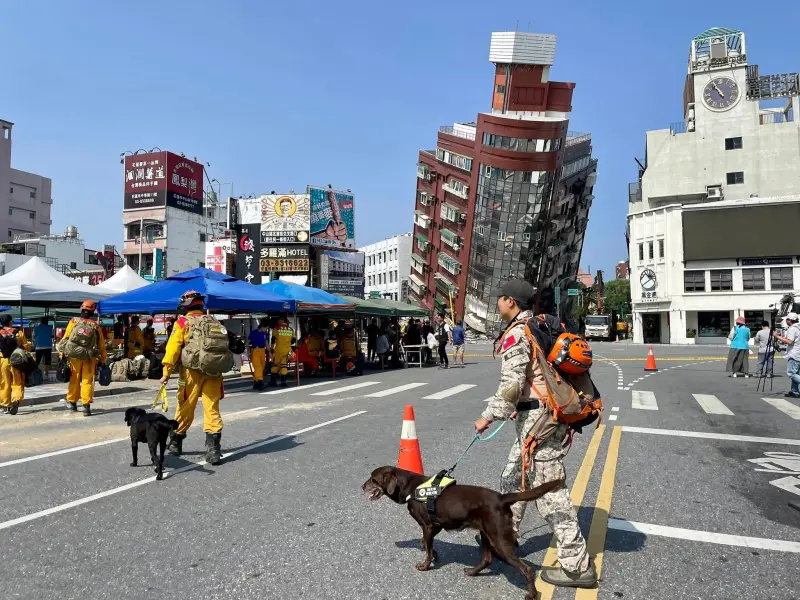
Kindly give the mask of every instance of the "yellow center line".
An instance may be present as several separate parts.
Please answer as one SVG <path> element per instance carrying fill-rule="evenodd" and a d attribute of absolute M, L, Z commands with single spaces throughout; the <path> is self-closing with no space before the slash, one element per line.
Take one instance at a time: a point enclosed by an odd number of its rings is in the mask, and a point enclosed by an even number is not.
<path fill-rule="evenodd" d="M 598 579 L 602 574 L 604 550 L 608 525 L 608 520 L 611 506 L 618 460 L 621 432 L 621 427 L 615 426 L 612 432 L 602 476 L 587 543 L 588 554 L 594 558 Z M 599 586 L 592 589 L 578 589 L 574 600 L 596 600 L 598 596 Z"/>
<path fill-rule="evenodd" d="M 605 429 L 605 425 L 600 424 L 596 429 L 591 439 L 580 468 L 573 484 L 570 498 L 574 506 L 579 507 L 583 501 L 591 474 Z M 555 587 L 543 581 L 540 572 L 537 577 L 536 586 L 537 590 L 540 594 L 540 600 L 551 600 Z M 542 563 L 542 567 L 556 567 L 557 559 L 556 542 L 554 536 Z"/>

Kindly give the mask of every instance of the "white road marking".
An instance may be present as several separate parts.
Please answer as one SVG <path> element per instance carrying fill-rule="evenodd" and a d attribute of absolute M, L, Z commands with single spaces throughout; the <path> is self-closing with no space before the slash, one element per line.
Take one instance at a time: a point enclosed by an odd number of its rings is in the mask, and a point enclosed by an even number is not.
<path fill-rule="evenodd" d="M 362 382 L 342 387 L 315 393 L 309 394 L 315 396 L 327 396 L 349 391 L 381 383 L 380 381 L 364 381 Z"/>
<path fill-rule="evenodd" d="M 632 409 L 649 410 L 658 410 L 658 407 L 654 392 L 635 390 L 632 393 Z"/>
<path fill-rule="evenodd" d="M 789 476 L 768 482 L 772 485 L 800 496 L 800 477 L 794 476 Z"/>
<path fill-rule="evenodd" d="M 0 463 L 0 468 L 10 466 L 61 455 L 111 444 L 126 441 L 130 441 L 130 437 L 124 437 L 122 438 L 116 438 L 90 444 L 78 446 L 22 458 Z M 223 419 L 227 417 L 253 412 L 266 409 L 267 407 L 263 406 L 230 413 L 226 413 L 222 415 Z"/>
<path fill-rule="evenodd" d="M 734 441 L 763 443 L 794 446 L 800 446 L 800 440 L 785 438 L 776 438 L 740 435 L 689 431 L 675 430 L 629 426 L 622 426 L 623 431 L 627 432 L 680 437 L 686 437 Z"/>
<path fill-rule="evenodd" d="M 614 414 L 612 416 L 611 414 L 608 418 L 609 421 L 615 421 L 618 419 L 618 415 Z"/>
<path fill-rule="evenodd" d="M 365 397 L 370 398 L 379 398 L 384 397 L 426 385 L 428 383 L 410 383 L 408 384 L 402 385 L 366 395 Z"/>
<path fill-rule="evenodd" d="M 300 390 L 322 386 L 329 385 L 336 383 L 340 383 L 340 381 L 332 380 L 334 381 L 328 381 L 309 384 L 288 388 L 281 388 L 274 390 L 259 393 L 262 395 L 277 394 L 287 393 Z"/>
<path fill-rule="evenodd" d="M 608 519 L 608 528 L 616 530 L 693 541 L 758 549 L 771 550 L 795 553 L 800 553 L 800 542 L 742 536 L 695 530 L 643 523 L 612 518 Z"/>
<path fill-rule="evenodd" d="M 616 406 L 615 406 L 610 409 L 614 412 L 618 412 L 620 409 L 620 407 Z"/>
<path fill-rule="evenodd" d="M 7 529 L 20 524 L 31 521 L 79 506 L 132 489 L 142 486 L 155 481 L 155 476 L 144 479 L 102 492 L 14 519 L 0 523 L 0 530 Z M 248 445 L 223 455 L 223 459 L 242 454 L 261 447 L 276 443 L 295 436 L 364 414 L 368 411 L 360 411 L 286 434 Z M 196 469 L 208 463 L 204 460 L 177 469 L 164 472 L 164 480 L 177 474 Z"/>
<path fill-rule="evenodd" d="M 761 398 L 766 402 L 785 414 L 795 420 L 800 420 L 800 407 L 784 399 L 778 398 Z"/>
<path fill-rule="evenodd" d="M 727 408 L 715 395 L 703 394 L 693 394 L 693 396 L 704 411 L 709 414 L 726 415 L 734 416 L 734 413 Z"/>
<path fill-rule="evenodd" d="M 458 393 L 465 391 L 477 386 L 472 384 L 461 384 L 450 388 L 446 389 L 440 392 L 424 397 L 423 399 L 428 400 L 434 400 L 443 399 Z"/>

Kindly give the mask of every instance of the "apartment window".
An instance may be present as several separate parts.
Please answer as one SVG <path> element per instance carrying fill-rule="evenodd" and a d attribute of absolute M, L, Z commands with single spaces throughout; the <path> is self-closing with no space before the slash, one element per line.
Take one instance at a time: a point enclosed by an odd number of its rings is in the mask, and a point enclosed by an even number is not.
<path fill-rule="evenodd" d="M 705 292 L 705 272 L 701 270 L 697 271 L 684 271 L 684 292 Z"/>
<path fill-rule="evenodd" d="M 643 261 L 644 259 L 644 244 L 639 242 L 638 247 L 638 257 L 639 261 Z"/>
<path fill-rule="evenodd" d="M 9 215 L 12 215 L 13 214 L 13 210 L 14 209 L 10 208 L 8 210 Z"/>
<path fill-rule="evenodd" d="M 29 212 L 29 218 L 34 219 L 35 219 L 35 212 Z"/>
<path fill-rule="evenodd" d="M 505 94 L 506 92 L 506 86 L 504 85 L 497 85 L 496 88 L 498 94 Z"/>
<path fill-rule="evenodd" d="M 744 172 L 732 172 L 726 174 L 727 180 L 727 185 L 744 184 Z"/>
<path fill-rule="evenodd" d="M 710 270 L 710 279 L 711 291 L 732 291 L 732 271 L 729 269 L 722 270 Z"/>
<path fill-rule="evenodd" d="M 660 259 L 664 259 L 664 240 L 659 238 L 658 243 L 658 254 Z"/>
<path fill-rule="evenodd" d="M 654 245 L 652 241 L 648 243 L 648 256 L 650 260 L 654 260 Z"/>
<path fill-rule="evenodd" d="M 792 267 L 781 267 L 777 268 L 774 267 L 770 269 L 771 290 L 790 290 L 794 289 Z"/>
<path fill-rule="evenodd" d="M 12 231 L 10 230 L 8 230 L 8 237 L 11 239 L 13 239 Z"/>
<path fill-rule="evenodd" d="M 383 261 L 386 262 L 387 262 L 386 256 L 386 252 L 384 252 L 383 255 Z"/>
<path fill-rule="evenodd" d="M 77 267 L 77 266 L 76 262 L 70 262 L 70 268 L 72 269 L 76 269 Z"/>
<path fill-rule="evenodd" d="M 522 241 L 525 242 L 530 242 L 531 240 L 531 234 L 529 233 L 523 233 L 522 236 Z"/>
<path fill-rule="evenodd" d="M 725 138 L 725 150 L 731 150 L 742 149 L 742 137 L 734 137 L 730 138 Z"/>
<path fill-rule="evenodd" d="M 35 191 L 31 191 L 30 194 L 30 198 L 36 198 L 36 193 Z"/>
<path fill-rule="evenodd" d="M 765 290 L 765 276 L 764 269 L 745 269 L 742 271 L 743 287 L 744 290 Z"/>
<path fill-rule="evenodd" d="M 199 233 L 199 236 L 200 242 L 204 242 L 207 241 L 207 237 L 205 233 Z"/>
<path fill-rule="evenodd" d="M 505 241 L 506 239 L 506 232 L 504 231 L 498 231 L 497 235 L 497 239 L 501 241 Z"/>
<path fill-rule="evenodd" d="M 479 235 L 483 236 L 485 233 L 485 229 L 483 225 L 477 227 L 477 231 Z"/>
<path fill-rule="evenodd" d="M 397 282 L 399 281 L 399 270 L 395 270 L 394 273 L 394 281 Z"/>

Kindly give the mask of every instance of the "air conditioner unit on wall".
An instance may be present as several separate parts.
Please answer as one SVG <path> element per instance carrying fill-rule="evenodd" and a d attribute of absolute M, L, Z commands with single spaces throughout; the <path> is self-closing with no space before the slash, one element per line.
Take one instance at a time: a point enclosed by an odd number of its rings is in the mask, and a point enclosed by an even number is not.
<path fill-rule="evenodd" d="M 723 199 L 723 193 L 721 185 L 715 185 L 713 186 L 707 186 L 707 197 L 710 199 L 714 199 L 716 200 Z"/>

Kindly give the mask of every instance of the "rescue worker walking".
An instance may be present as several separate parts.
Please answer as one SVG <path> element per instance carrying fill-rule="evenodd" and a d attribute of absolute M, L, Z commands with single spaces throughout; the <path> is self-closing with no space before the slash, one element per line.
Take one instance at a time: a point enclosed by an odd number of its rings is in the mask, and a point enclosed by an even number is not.
<path fill-rule="evenodd" d="M 267 317 L 259 320 L 258 328 L 252 331 L 248 338 L 248 351 L 251 364 L 253 379 L 253 389 L 258 390 L 264 389 L 264 374 L 266 367 L 266 354 L 269 325 Z"/>
<path fill-rule="evenodd" d="M 81 304 L 81 316 L 71 319 L 61 341 L 58 345 L 59 354 L 69 359 L 70 377 L 66 399 L 66 407 L 73 412 L 77 411 L 77 402 L 81 400 L 84 416 L 91 416 L 91 405 L 93 401 L 94 379 L 98 363 L 105 365 L 107 361 L 107 355 L 104 337 L 98 323 L 93 320 L 96 309 L 96 302 L 88 300 Z"/>
<path fill-rule="evenodd" d="M 547 408 L 536 397 L 546 397 L 547 392 L 541 367 L 532 352 L 525 330 L 525 322 L 533 317 L 530 309 L 536 292 L 535 288 L 524 280 L 512 280 L 501 285 L 497 304 L 500 317 L 510 324 L 499 341 L 502 362 L 500 383 L 497 392 L 475 424 L 477 433 L 485 431 L 493 421 L 516 418 L 516 437 L 501 477 L 500 493 L 515 492 L 521 490 L 523 475 L 529 489 L 550 481 L 565 479 L 562 442 L 567 434 L 567 426 L 559 423 L 550 437 L 536 448 L 527 472 L 523 474 L 522 452 L 527 436 L 539 418 L 547 413 Z M 537 510 L 554 532 L 557 544 L 557 551 L 561 569 L 541 569 L 542 579 L 555 586 L 580 587 L 593 587 L 597 582 L 596 572 L 590 562 L 585 541 L 579 526 L 576 511 L 570 499 L 569 490 L 564 486 L 541 497 L 536 503 Z M 526 501 L 512 505 L 513 525 L 517 536 L 526 508 Z"/>
<path fill-rule="evenodd" d="M 15 349 L 29 350 L 29 343 L 22 330 L 13 327 L 13 318 L 9 315 L 3 315 L 0 319 L 0 361 L 0 414 L 16 415 L 20 404 L 24 401 L 24 394 L 25 374 L 11 365 L 11 356 Z"/>
<path fill-rule="evenodd" d="M 178 318 L 167 343 L 166 354 L 162 361 L 163 369 L 162 385 L 166 385 L 173 371 L 180 365 L 175 418 L 178 422 L 178 428 L 170 433 L 169 452 L 176 455 L 182 454 L 182 443 L 193 421 L 198 400 L 202 397 L 206 455 L 205 460 L 212 465 L 217 465 L 222 461 L 221 438 L 223 423 L 219 408 L 219 403 L 223 390 L 223 374 L 233 367 L 233 355 L 230 350 L 227 330 L 217 320 L 203 312 L 205 297 L 197 291 L 188 291 L 181 296 L 178 309 L 183 315 Z"/>
<path fill-rule="evenodd" d="M 278 318 L 272 331 L 271 350 L 272 357 L 271 376 L 269 384 L 270 387 L 277 387 L 277 375 L 280 374 L 281 380 L 281 387 L 287 387 L 286 376 L 287 378 L 289 357 L 296 339 L 293 329 L 289 326 L 284 318 Z"/>
<path fill-rule="evenodd" d="M 143 353 L 144 349 L 144 337 L 142 329 L 138 326 L 140 321 L 138 316 L 132 316 L 130 320 L 130 324 L 127 335 L 126 358 L 133 359 Z"/>

